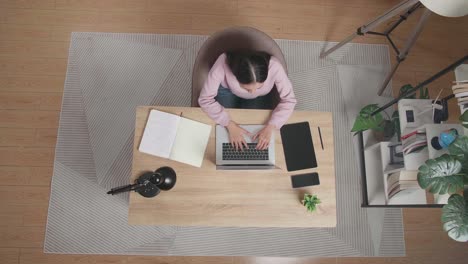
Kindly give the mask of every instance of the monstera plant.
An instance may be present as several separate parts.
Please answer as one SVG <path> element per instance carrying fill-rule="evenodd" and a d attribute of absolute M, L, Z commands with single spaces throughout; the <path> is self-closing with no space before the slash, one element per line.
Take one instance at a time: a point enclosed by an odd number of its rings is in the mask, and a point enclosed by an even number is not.
<path fill-rule="evenodd" d="M 449 237 L 460 242 L 468 242 L 468 137 L 464 136 L 456 139 L 448 148 L 449 153 L 436 158 L 427 160 L 418 170 L 418 182 L 421 187 L 435 194 L 452 194 L 448 200 L 448 202 L 443 208 L 441 217 L 444 230 L 448 232 Z M 462 197 L 459 193 L 463 193 Z"/>

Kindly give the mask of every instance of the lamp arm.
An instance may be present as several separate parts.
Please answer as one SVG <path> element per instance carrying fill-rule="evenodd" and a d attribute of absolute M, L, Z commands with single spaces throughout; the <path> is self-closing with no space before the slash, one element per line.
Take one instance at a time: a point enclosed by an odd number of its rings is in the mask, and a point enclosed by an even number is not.
<path fill-rule="evenodd" d="M 134 191 L 139 189 L 145 186 L 145 184 L 143 183 L 134 183 L 136 184 L 131 184 L 119 187 L 113 188 L 109 191 L 106 193 L 112 195 L 124 192 Z"/>

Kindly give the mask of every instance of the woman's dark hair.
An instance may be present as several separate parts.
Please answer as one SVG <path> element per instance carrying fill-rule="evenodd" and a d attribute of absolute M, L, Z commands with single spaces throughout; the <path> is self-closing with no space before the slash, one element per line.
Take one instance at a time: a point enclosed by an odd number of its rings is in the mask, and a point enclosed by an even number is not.
<path fill-rule="evenodd" d="M 268 75 L 269 63 L 271 55 L 265 52 L 258 51 L 238 50 L 236 51 L 226 52 L 227 58 L 227 63 L 234 75 L 241 84 L 249 84 L 254 82 L 263 83 L 267 79 Z"/>

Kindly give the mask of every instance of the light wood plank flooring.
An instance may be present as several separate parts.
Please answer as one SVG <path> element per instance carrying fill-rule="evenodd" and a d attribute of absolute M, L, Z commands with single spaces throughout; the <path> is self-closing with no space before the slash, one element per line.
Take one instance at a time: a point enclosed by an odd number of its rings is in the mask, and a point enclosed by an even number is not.
<path fill-rule="evenodd" d="M 48 255 L 42 253 L 55 143 L 67 60 L 70 31 L 126 32 L 186 34 L 210 34 L 227 26 L 240 25 L 252 26 L 264 31 L 275 38 L 338 41 L 350 34 L 359 26 L 385 11 L 401 0 L 212 0 L 0 0 L 0 263 L 11 264 L 74 263 L 320 263 L 465 263 L 468 253 L 468 245 L 451 241 L 442 230 L 440 222 L 440 209 L 404 209 L 404 217 L 407 257 L 401 258 L 266 258 L 244 257 L 148 257 L 65 255 Z M 446 18 L 433 15 L 412 51 L 395 76 L 394 89 L 406 83 L 416 84 L 468 52 L 468 18 Z M 450 94 L 449 85 L 455 75 L 449 74 L 429 87 L 434 97 L 442 87 L 445 95 Z M 395 38 L 400 45 L 417 21 L 418 13 L 396 31 Z M 354 42 L 367 43 L 385 43 L 381 38 L 369 36 L 358 38 Z M 457 119 L 457 109 L 453 103 L 451 109 L 452 119 Z"/>

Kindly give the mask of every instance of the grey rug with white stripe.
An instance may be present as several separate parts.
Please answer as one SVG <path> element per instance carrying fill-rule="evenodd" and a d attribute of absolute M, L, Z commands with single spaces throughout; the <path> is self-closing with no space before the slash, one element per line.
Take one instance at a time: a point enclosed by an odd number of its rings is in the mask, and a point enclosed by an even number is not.
<path fill-rule="evenodd" d="M 379 45 L 349 44 L 323 60 L 318 58 L 321 50 L 331 43 L 306 41 L 277 40 L 285 55 L 298 101 L 297 109 L 333 111 L 337 189 L 337 228 L 243 228 L 156 226 L 131 226 L 127 224 L 128 195 L 110 196 L 105 192 L 112 187 L 127 184 L 130 177 L 135 107 L 143 105 L 190 106 L 191 74 L 196 54 L 207 36 L 92 33 L 72 33 L 69 58 L 56 151 L 44 251 L 52 253 L 100 254 L 185 255 L 304 256 L 404 256 L 405 252 L 401 209 L 360 209 L 360 181 L 353 149 L 353 139 L 349 131 L 352 118 L 362 104 L 376 101 L 376 90 L 389 68 L 388 46 Z"/>

